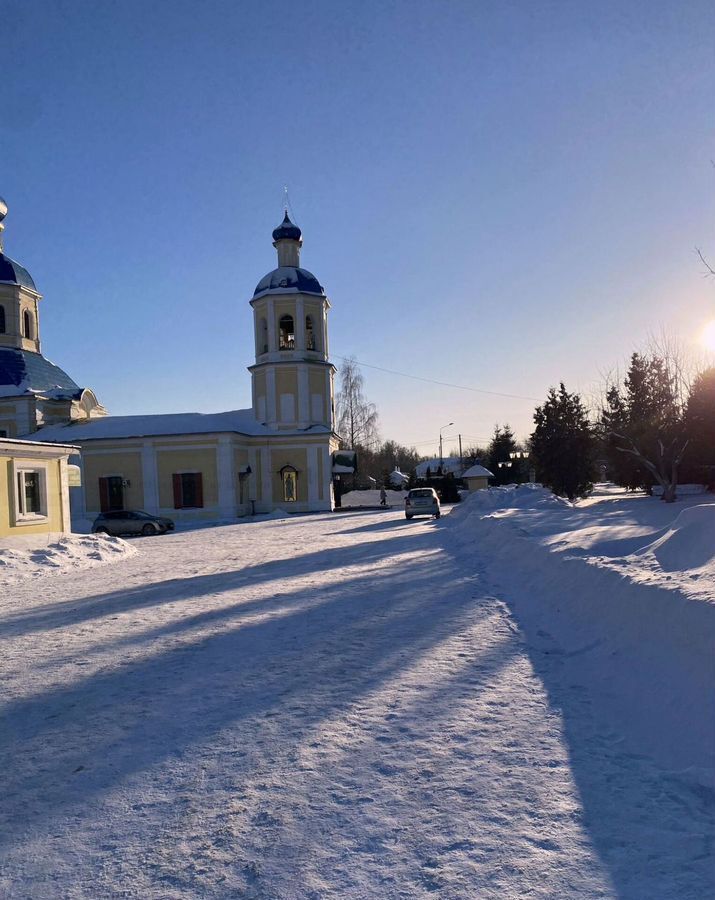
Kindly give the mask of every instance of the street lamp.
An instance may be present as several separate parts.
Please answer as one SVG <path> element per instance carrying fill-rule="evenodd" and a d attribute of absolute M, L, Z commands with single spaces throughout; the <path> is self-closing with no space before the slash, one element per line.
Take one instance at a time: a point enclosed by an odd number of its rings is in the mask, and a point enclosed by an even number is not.
<path fill-rule="evenodd" d="M 443 466 L 443 448 L 442 431 L 446 428 L 454 425 L 454 422 L 450 422 L 445 425 L 441 426 L 439 433 L 440 459 L 440 466 Z"/>

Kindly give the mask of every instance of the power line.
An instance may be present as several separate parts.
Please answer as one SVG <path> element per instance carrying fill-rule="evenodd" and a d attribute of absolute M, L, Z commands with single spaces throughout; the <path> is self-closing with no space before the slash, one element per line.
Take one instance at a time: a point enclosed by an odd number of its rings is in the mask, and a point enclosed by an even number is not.
<path fill-rule="evenodd" d="M 513 399 L 526 400 L 539 403 L 542 399 L 529 396 L 512 394 L 503 392 L 499 392 L 462 385 L 440 381 L 365 363 L 333 354 L 333 358 L 345 361 L 351 361 L 361 368 L 369 368 L 391 374 L 433 384 L 483 394 Z"/>

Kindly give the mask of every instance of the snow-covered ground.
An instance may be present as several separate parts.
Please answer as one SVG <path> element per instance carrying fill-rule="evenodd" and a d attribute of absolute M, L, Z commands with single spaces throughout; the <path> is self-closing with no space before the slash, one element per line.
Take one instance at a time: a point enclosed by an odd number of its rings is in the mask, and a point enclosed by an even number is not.
<path fill-rule="evenodd" d="M 378 489 L 353 491 L 347 492 L 341 497 L 342 507 L 358 507 L 379 506 L 381 502 L 380 494 L 382 490 Z M 390 489 L 386 491 L 386 502 L 387 506 L 397 508 L 404 509 L 404 499 L 408 492 L 405 490 L 398 490 Z"/>
<path fill-rule="evenodd" d="M 712 688 L 704 688 L 715 603 L 707 603 L 707 541 L 683 563 L 676 546 L 692 547 L 709 512 L 690 512 L 697 498 L 670 507 L 649 498 L 601 495 L 599 502 L 572 506 L 531 488 L 472 497 L 440 520 L 405 521 L 402 509 L 264 520 L 134 541 L 137 553 L 114 564 L 54 578 L 28 578 L 0 594 L 3 726 L 0 732 L 0 896 L 12 898 L 584 898 L 694 899 L 714 896 L 712 754 L 707 723 L 713 719 Z M 626 554 L 633 562 L 611 566 Z"/>

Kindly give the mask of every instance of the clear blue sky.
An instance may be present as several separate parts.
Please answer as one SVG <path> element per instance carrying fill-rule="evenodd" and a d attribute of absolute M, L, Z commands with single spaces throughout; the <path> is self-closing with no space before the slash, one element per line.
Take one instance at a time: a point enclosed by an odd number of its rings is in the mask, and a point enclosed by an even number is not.
<path fill-rule="evenodd" d="M 584 392 L 646 339 L 648 330 L 665 326 L 691 340 L 715 311 L 715 285 L 704 278 L 693 247 L 715 248 L 714 4 L 710 1 L 524 2 L 313 2 L 0 0 L 3 64 L 0 193 L 9 203 L 5 252 L 29 267 L 42 293 L 42 350 L 118 414 L 225 409 L 251 405 L 247 367 L 254 353 L 249 299 L 258 280 L 276 264 L 269 233 L 281 218 L 282 187 L 288 183 L 294 215 L 304 232 L 303 265 L 317 275 L 330 295 L 332 353 L 437 380 L 539 398 L 559 379 Z M 520 436 L 529 433 L 534 403 L 447 389 L 365 368 L 367 394 L 380 408 L 383 436 L 435 451 L 439 426 L 453 420 L 468 442 L 489 436 L 495 422 L 510 421 Z"/>

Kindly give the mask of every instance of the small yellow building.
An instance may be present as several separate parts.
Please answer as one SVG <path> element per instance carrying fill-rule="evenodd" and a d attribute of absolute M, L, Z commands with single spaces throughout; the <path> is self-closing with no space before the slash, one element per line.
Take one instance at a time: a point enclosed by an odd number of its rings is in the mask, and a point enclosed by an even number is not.
<path fill-rule="evenodd" d="M 80 450 L 75 446 L 2 438 L 0 442 L 0 538 L 11 536 L 71 532 L 68 458 Z"/>
<path fill-rule="evenodd" d="M 470 492 L 482 489 L 489 488 L 489 479 L 494 477 L 493 473 L 481 465 L 477 464 L 466 470 L 462 476 Z"/>

